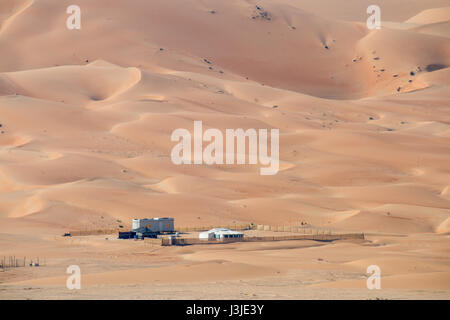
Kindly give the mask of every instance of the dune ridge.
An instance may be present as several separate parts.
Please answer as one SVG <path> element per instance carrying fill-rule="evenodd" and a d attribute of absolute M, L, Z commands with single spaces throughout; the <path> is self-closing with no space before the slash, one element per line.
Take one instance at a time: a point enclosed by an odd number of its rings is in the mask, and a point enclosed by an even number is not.
<path fill-rule="evenodd" d="M 416 289 L 423 289 L 428 296 L 449 296 L 450 168 L 449 74 L 450 70 L 449 8 L 441 0 L 411 1 L 407 8 L 395 8 L 391 1 L 381 1 L 384 19 L 381 30 L 368 30 L 365 25 L 367 1 L 284 1 L 259 1 L 131 0 L 124 5 L 104 0 L 78 0 L 83 13 L 82 30 L 67 30 L 65 4 L 44 0 L 7 0 L 0 3 L 0 173 L 0 252 L 4 255 L 47 255 L 50 267 L 34 274 L 0 274 L 0 285 L 11 285 L 15 291 L 30 285 L 61 289 L 65 275 L 57 274 L 67 263 L 80 262 L 86 269 L 89 288 L 142 284 L 147 290 L 156 284 L 180 296 L 178 284 L 194 287 L 200 281 L 207 291 L 215 280 L 230 290 L 241 281 L 248 281 L 247 291 L 267 295 L 276 282 L 289 289 L 273 288 L 281 298 L 301 288 L 364 288 L 367 264 L 380 264 L 386 275 L 386 289 L 404 289 L 417 298 Z M 367 241 L 330 243 L 309 242 L 238 244 L 184 248 L 153 248 L 137 241 L 115 241 L 111 235 L 65 238 L 59 236 L 69 230 L 128 228 L 132 218 L 173 216 L 178 226 L 203 226 L 249 223 L 275 225 L 309 225 L 336 232 L 365 232 Z M 171 160 L 171 132 L 184 127 L 192 133 L 194 120 L 202 120 L 204 129 L 280 129 L 280 171 L 274 176 L 260 176 L 260 165 L 175 165 Z M 183 274 L 172 280 L 172 273 Z"/>

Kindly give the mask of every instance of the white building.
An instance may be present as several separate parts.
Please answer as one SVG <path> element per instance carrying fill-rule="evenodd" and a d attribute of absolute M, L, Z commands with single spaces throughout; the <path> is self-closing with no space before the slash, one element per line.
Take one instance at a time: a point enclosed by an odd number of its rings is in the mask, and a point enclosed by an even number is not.
<path fill-rule="evenodd" d="M 137 232 L 174 232 L 174 218 L 153 218 L 151 219 L 133 219 L 132 224 L 132 231 Z"/>
<path fill-rule="evenodd" d="M 199 239 L 204 240 L 212 240 L 217 239 L 219 240 L 237 238 L 243 238 L 244 234 L 240 232 L 224 228 L 214 228 L 208 231 L 199 233 Z"/>

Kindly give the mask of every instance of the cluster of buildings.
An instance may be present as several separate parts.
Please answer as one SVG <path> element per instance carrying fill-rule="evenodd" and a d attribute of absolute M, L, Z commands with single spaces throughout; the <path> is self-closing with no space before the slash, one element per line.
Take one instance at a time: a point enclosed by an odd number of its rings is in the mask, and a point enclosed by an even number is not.
<path fill-rule="evenodd" d="M 119 232 L 119 239 L 132 239 L 157 238 L 158 235 L 163 234 L 171 234 L 175 233 L 174 222 L 174 218 L 169 218 L 165 217 L 163 218 L 139 219 L 133 219 L 132 224 L 132 229 L 128 232 Z M 199 239 L 209 241 L 213 240 L 236 239 L 244 237 L 244 233 L 224 228 L 212 228 L 214 229 L 199 233 Z"/>

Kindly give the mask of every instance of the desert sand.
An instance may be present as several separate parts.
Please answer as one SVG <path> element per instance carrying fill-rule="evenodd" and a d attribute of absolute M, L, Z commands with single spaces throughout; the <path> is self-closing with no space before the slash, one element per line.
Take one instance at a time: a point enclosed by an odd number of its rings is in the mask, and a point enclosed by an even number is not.
<path fill-rule="evenodd" d="M 382 28 L 373 30 L 366 28 L 367 8 L 372 2 L 364 0 L 258 0 L 131 0 L 114 4 L 106 0 L 1 0 L 0 9 L 0 255 L 45 259 L 45 266 L 0 271 L 0 299 L 103 299 L 156 299 L 160 298 L 241 299 L 450 299 L 450 8 L 446 0 L 377 1 L 381 8 Z M 296 226 L 300 221 L 339 232 L 365 232 L 366 241 L 321 243 L 312 241 L 225 244 L 212 246 L 154 247 L 139 241 L 117 240 L 115 235 L 64 238 L 60 235 L 70 230 L 129 227 L 132 218 L 174 217 L 177 226 L 197 226 L 247 223 Z M 193 120 L 202 120 L 204 128 L 276 128 L 280 130 L 280 172 L 271 176 L 260 176 L 258 165 L 174 165 L 171 160 L 171 133 L 178 128 L 193 129 Z M 66 289 L 66 267 L 76 264 L 82 269 L 82 291 Z M 366 289 L 366 268 L 376 264 L 382 269 L 381 290 Z M 81 9 L 81 30 L 68 30 L 66 8 L 75 2 Z"/>

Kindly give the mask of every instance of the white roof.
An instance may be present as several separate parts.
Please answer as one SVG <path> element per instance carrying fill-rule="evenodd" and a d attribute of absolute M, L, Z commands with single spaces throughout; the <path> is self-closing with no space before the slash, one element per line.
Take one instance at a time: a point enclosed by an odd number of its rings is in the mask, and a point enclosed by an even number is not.
<path fill-rule="evenodd" d="M 214 228 L 210 230 L 205 232 L 206 233 L 226 234 L 243 234 L 243 233 L 236 231 L 224 228 Z"/>
<path fill-rule="evenodd" d="M 148 220 L 174 220 L 174 218 L 162 217 L 164 218 L 155 217 L 153 218 L 141 218 L 143 219 L 136 218 L 138 219 L 134 218 L 133 220 L 135 221 Z"/>

